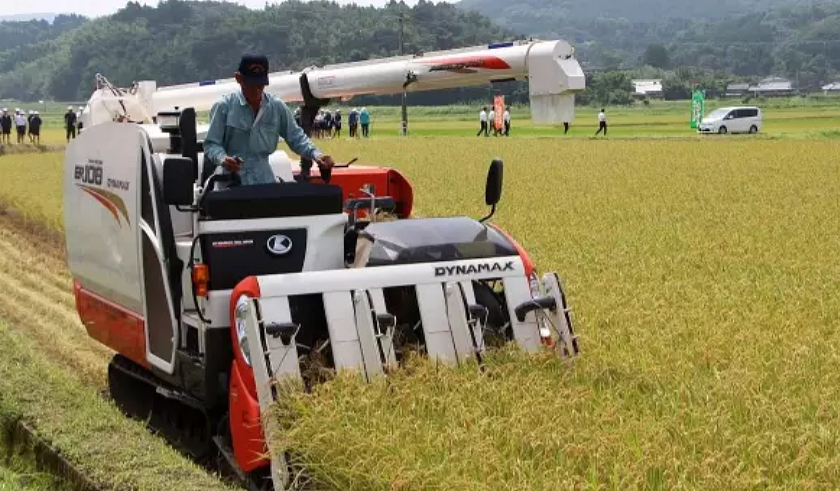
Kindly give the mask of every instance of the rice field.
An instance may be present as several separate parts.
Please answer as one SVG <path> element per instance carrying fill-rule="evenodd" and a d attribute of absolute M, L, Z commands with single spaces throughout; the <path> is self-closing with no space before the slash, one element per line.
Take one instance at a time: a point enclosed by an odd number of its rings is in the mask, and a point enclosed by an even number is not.
<path fill-rule="evenodd" d="M 483 375 L 470 366 L 454 370 L 419 362 L 392 376 L 388 386 L 339 377 L 310 394 L 290 393 L 271 415 L 285 430 L 271 445 L 293 450 L 320 489 L 360 490 L 467 489 L 473 490 L 544 489 L 835 489 L 840 476 L 840 306 L 840 184 L 838 123 L 830 118 L 818 135 L 804 123 L 789 123 L 799 137 L 771 132 L 758 138 L 524 138 L 476 138 L 442 134 L 404 139 L 374 135 L 370 140 L 325 140 L 318 143 L 341 162 L 359 156 L 358 164 L 387 164 L 402 170 L 414 184 L 417 215 L 484 215 L 483 189 L 488 163 L 496 156 L 505 162 L 505 188 L 494 221 L 518 238 L 542 271 L 557 270 L 565 281 L 583 354 L 571 367 L 545 356 L 529 359 L 513 352 L 498 354 Z M 0 200 L 54 229 L 61 229 L 61 153 L 1 156 Z M 84 355 L 83 340 L 74 336 L 53 347 L 52 359 L 63 354 L 69 368 L 96 383 L 97 355 Z M 32 309 L 27 299 L 5 298 L 8 309 Z M 47 338 L 53 327 L 42 321 L 26 327 Z M 10 270 L 8 281 L 24 282 L 22 271 Z M 26 319 L 19 315 L 8 330 L 22 330 Z M 446 124 L 470 126 L 453 118 Z"/>
<path fill-rule="evenodd" d="M 754 100 L 748 104 L 756 104 L 763 109 L 765 127 L 758 138 L 840 138 L 840 99 L 836 96 L 799 98 Z M 689 125 L 690 105 L 689 101 L 652 101 L 649 105 L 639 104 L 625 107 L 606 107 L 610 138 L 634 139 L 667 138 L 698 138 Z M 408 118 L 410 135 L 414 137 L 467 137 L 476 135 L 478 129 L 478 113 L 482 106 L 481 102 L 439 107 L 413 107 L 408 97 Z M 562 125 L 533 125 L 530 120 L 530 112 L 527 106 L 514 105 L 509 108 L 511 113 L 511 137 L 561 137 L 566 140 L 592 137 L 598 127 L 597 113 L 600 108 L 583 106 L 576 108 L 576 115 L 568 133 L 564 135 Z M 34 151 L 53 151 L 67 143 L 66 133 L 62 126 L 62 115 L 66 108 L 65 104 L 48 104 L 41 113 L 44 119 L 40 148 L 29 144 L 7 146 L 7 152 Z M 401 125 L 401 107 L 371 107 L 371 135 L 374 139 L 399 137 Z M 707 100 L 706 113 L 723 106 L 743 104 L 738 100 Z M 325 109 L 342 111 L 345 121 L 352 106 L 352 102 L 328 105 Z M 210 114 L 206 111 L 198 113 L 199 122 L 207 122 Z M 342 136 L 347 138 L 348 130 L 345 123 Z M 11 106 L 28 107 L 23 102 Z"/>
<path fill-rule="evenodd" d="M 793 489 L 832 489 L 838 481 L 840 426 L 840 294 L 840 199 L 837 141 L 719 141 L 492 142 L 476 149 L 468 142 L 425 155 L 410 143 L 363 153 L 397 161 L 419 188 L 418 213 L 482 215 L 481 179 L 492 155 L 506 159 L 504 196 L 495 221 L 516 235 L 542 269 L 557 270 L 566 281 L 583 352 L 572 370 L 553 360 L 502 357 L 486 375 L 469 368 L 452 372 L 423 365 L 385 385 L 366 386 L 342 379 L 311 395 L 295 395 L 284 408 L 287 427 L 276 447 L 296 449 L 320 481 L 335 489 Z"/>

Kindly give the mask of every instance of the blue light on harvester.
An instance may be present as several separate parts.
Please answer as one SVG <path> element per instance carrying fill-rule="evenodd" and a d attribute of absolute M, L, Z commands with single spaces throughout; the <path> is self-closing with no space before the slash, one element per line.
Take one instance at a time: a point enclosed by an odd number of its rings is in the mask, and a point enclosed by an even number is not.
<path fill-rule="evenodd" d="M 199 86 L 215 85 L 217 81 L 213 80 L 204 80 L 206 81 L 201 81 L 199 82 Z"/>
<path fill-rule="evenodd" d="M 495 43 L 488 45 L 488 49 L 495 49 L 514 46 L 513 45 L 515 44 L 512 42 L 506 42 L 502 43 Z"/>

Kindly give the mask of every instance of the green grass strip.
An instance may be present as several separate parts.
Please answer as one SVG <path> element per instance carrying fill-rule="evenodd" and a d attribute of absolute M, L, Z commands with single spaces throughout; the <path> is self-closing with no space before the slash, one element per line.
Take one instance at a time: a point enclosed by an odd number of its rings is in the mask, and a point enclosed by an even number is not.
<path fill-rule="evenodd" d="M 0 366 L 0 413 L 7 425 L 16 417 L 20 417 L 44 439 L 60 451 L 63 457 L 101 489 L 205 491 L 229 488 L 147 431 L 142 423 L 127 418 L 94 390 L 82 384 L 73 374 L 38 356 L 38 350 L 22 336 L 27 330 L 13 331 L 8 324 L 0 321 L 0 346 L 3 356 Z"/>

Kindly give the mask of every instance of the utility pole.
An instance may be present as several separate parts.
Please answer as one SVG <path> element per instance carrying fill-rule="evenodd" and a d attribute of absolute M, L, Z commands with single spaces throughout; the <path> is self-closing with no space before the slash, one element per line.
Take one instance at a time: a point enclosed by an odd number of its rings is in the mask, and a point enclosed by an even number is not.
<path fill-rule="evenodd" d="M 406 94 L 405 89 L 402 94 L 402 119 L 401 136 L 407 136 L 408 131 L 407 126 L 407 117 Z M 404 13 L 400 12 L 399 16 L 400 30 L 399 42 L 400 56 L 404 56 L 404 45 L 403 41 L 404 37 Z"/>

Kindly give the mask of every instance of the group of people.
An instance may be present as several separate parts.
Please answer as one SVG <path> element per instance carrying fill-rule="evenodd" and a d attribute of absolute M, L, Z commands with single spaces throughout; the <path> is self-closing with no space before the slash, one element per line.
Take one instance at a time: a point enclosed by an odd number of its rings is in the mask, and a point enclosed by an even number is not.
<path fill-rule="evenodd" d="M 25 144 L 28 135 L 29 144 L 40 145 L 40 131 L 43 125 L 43 120 L 38 110 L 26 110 L 15 107 L 13 115 L 8 108 L 3 108 L 0 117 L 0 144 L 12 145 L 11 135 L 14 128 L 16 132 L 16 144 Z M 81 129 L 80 115 L 83 107 L 78 107 L 78 112 L 74 110 L 72 106 L 68 106 L 68 110 L 64 115 L 64 124 L 66 131 L 66 137 L 68 142 L 77 135 L 77 130 Z"/>
<path fill-rule="evenodd" d="M 496 116 L 495 109 L 491 108 L 488 114 L 487 107 L 483 107 L 479 114 L 479 120 L 480 128 L 476 136 L 484 135 L 489 137 L 489 131 L 492 126 L 493 136 L 509 136 L 510 122 L 510 113 L 508 108 L 505 108 L 502 117 L 502 127 L 496 126 Z M 602 132 L 606 137 L 607 133 L 607 118 L 605 113 L 605 109 L 602 108 L 598 114 L 599 127 L 595 134 L 595 137 Z M 563 122 L 564 134 L 567 134 L 569 130 L 569 122 Z"/>
<path fill-rule="evenodd" d="M 40 144 L 40 130 L 43 123 L 38 111 L 34 110 L 26 111 L 17 107 L 14 111 L 14 115 L 10 114 L 8 108 L 3 108 L 0 117 L 0 133 L 2 133 L 0 143 L 10 145 L 12 144 L 11 139 L 12 128 L 16 128 L 16 144 L 24 144 L 27 134 L 31 144 Z"/>
<path fill-rule="evenodd" d="M 506 107 L 502 115 L 502 126 L 496 126 L 496 113 L 494 108 L 491 108 L 489 114 L 486 107 L 484 107 L 479 114 L 479 118 L 480 128 L 476 136 L 479 136 L 483 133 L 485 137 L 489 137 L 489 131 L 492 126 L 493 136 L 509 136 L 510 124 L 510 110 Z"/>
<path fill-rule="evenodd" d="M 316 115 L 313 122 L 312 133 L 312 138 L 338 138 L 341 136 L 342 124 L 342 113 L 340 109 L 333 111 L 322 109 Z M 370 114 L 364 106 L 361 110 L 354 108 L 349 112 L 347 121 L 349 130 L 349 136 L 352 138 L 359 138 L 359 127 L 361 127 L 361 137 L 369 138 Z M 295 122 L 301 127 L 301 111 L 298 107 L 294 113 Z"/>

